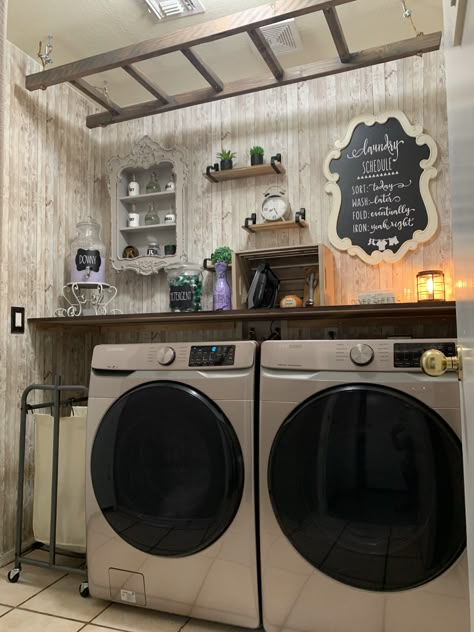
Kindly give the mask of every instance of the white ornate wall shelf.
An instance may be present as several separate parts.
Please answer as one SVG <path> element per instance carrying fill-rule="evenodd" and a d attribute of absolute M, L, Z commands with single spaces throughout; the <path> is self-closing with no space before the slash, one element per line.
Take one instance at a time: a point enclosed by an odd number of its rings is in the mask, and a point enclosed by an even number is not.
<path fill-rule="evenodd" d="M 133 146 L 131 152 L 125 156 L 116 156 L 109 161 L 107 172 L 111 198 L 112 220 L 112 265 L 117 270 L 131 270 L 144 275 L 152 274 L 169 265 L 186 260 L 183 209 L 184 209 L 185 185 L 188 169 L 185 163 L 182 151 L 176 148 L 165 148 L 146 135 Z M 129 195 L 129 183 L 133 178 L 138 185 L 138 195 Z M 153 222 L 148 222 L 151 215 L 155 216 Z M 133 226 L 131 221 L 133 215 Z"/>
<path fill-rule="evenodd" d="M 392 263 L 398 261 L 409 251 L 428 241 L 435 235 L 438 225 L 438 214 L 429 189 L 430 180 L 436 176 L 438 170 L 433 166 L 437 157 L 437 148 L 434 140 L 417 125 L 411 125 L 404 113 L 400 111 L 389 111 L 376 115 L 361 115 L 352 120 L 343 139 L 335 142 L 335 148 L 325 158 L 323 170 L 328 182 L 324 190 L 333 197 L 328 229 L 330 242 L 338 249 L 345 251 L 369 264 L 376 264 L 382 261 Z"/>

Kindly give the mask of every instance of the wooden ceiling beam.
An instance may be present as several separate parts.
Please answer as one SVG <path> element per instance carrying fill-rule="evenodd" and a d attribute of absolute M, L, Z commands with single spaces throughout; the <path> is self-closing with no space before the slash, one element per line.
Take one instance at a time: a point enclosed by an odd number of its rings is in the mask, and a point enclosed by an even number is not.
<path fill-rule="evenodd" d="M 351 59 L 351 55 L 345 37 L 336 9 L 333 7 L 329 7 L 323 11 L 335 45 L 340 58 L 341 62 L 347 62 Z"/>
<path fill-rule="evenodd" d="M 224 85 L 217 75 L 204 63 L 197 53 L 194 52 L 190 49 L 186 48 L 182 50 L 182 53 L 203 77 L 213 88 L 216 92 L 220 92 L 224 89 Z"/>
<path fill-rule="evenodd" d="M 284 74 L 284 70 L 265 38 L 259 29 L 250 29 L 248 33 L 258 51 L 274 76 L 276 80 L 281 80 Z"/>
<path fill-rule="evenodd" d="M 70 82 L 70 83 L 84 94 L 95 101 L 113 115 L 121 114 L 122 108 L 108 99 L 106 95 L 83 79 L 77 79 Z"/>
<path fill-rule="evenodd" d="M 212 89 L 208 88 L 175 95 L 175 103 L 159 107 L 155 101 L 124 107 L 119 115 L 113 115 L 107 112 L 90 115 L 86 120 L 87 126 L 91 128 L 108 125 L 168 111 L 276 87 L 344 72 L 436 50 L 440 47 L 441 33 L 437 32 L 353 53 L 349 62 L 342 62 L 339 58 L 312 63 L 292 68 L 286 69 L 283 79 L 279 81 L 271 74 L 238 81 L 227 84 L 221 92 L 217 93 Z"/>
<path fill-rule="evenodd" d="M 147 59 L 174 52 L 241 33 L 290 18 L 297 17 L 351 2 L 356 0 L 275 0 L 274 2 L 190 27 L 167 35 L 124 47 L 26 76 L 25 86 L 29 90 L 46 89 L 47 87 L 119 67 L 128 66 Z"/>
<path fill-rule="evenodd" d="M 173 99 L 167 95 L 164 91 L 159 88 L 144 75 L 141 71 L 136 68 L 132 66 L 127 65 L 122 67 L 124 71 L 128 73 L 131 77 L 141 85 L 157 99 L 163 105 L 168 103 L 173 102 Z"/>

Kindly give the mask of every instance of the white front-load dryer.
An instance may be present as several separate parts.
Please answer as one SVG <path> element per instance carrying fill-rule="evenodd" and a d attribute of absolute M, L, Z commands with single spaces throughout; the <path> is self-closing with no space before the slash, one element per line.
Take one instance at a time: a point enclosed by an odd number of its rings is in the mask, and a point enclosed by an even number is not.
<path fill-rule="evenodd" d="M 91 596 L 168 612 L 253 628 L 258 627 L 260 619 L 257 575 L 256 526 L 253 465 L 254 441 L 255 342 L 217 342 L 212 344 L 199 343 L 102 345 L 94 348 L 89 393 L 86 498 L 88 579 Z"/>
<path fill-rule="evenodd" d="M 454 371 L 437 378 L 428 377 L 420 370 L 420 357 L 426 349 L 439 348 L 449 356 L 455 355 L 455 341 L 403 340 L 374 340 L 362 341 L 279 341 L 263 343 L 261 360 L 260 421 L 260 515 L 263 625 L 267 632 L 469 632 L 469 611 L 459 386 Z"/>

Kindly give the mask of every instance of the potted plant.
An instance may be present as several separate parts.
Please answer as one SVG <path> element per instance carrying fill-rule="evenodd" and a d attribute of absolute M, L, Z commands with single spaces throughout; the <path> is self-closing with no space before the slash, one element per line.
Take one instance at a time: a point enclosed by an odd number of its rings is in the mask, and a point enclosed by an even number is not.
<path fill-rule="evenodd" d="M 220 160 L 220 166 L 221 170 L 227 170 L 233 168 L 233 162 L 232 162 L 236 155 L 236 153 L 229 150 L 222 149 L 217 155 Z"/>
<path fill-rule="evenodd" d="M 226 246 L 223 246 L 216 249 L 211 256 L 211 260 L 214 265 L 216 272 L 216 282 L 213 293 L 213 310 L 231 310 L 231 291 L 226 276 L 227 269 L 231 262 L 232 256 L 232 249 Z"/>
<path fill-rule="evenodd" d="M 264 149 L 260 146 L 254 146 L 250 148 L 250 152 L 251 164 L 252 166 L 259 165 L 263 164 L 264 158 Z"/>

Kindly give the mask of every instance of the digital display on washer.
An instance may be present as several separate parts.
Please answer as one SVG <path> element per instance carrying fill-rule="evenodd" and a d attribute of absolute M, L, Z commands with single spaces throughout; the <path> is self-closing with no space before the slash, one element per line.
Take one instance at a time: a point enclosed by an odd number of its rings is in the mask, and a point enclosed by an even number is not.
<path fill-rule="evenodd" d="M 234 365 L 235 359 L 235 345 L 197 345 L 191 347 L 189 362 L 189 367 L 216 366 L 229 366 Z"/>
<path fill-rule="evenodd" d="M 456 344 L 453 342 L 430 342 L 418 343 L 394 343 L 394 367 L 399 368 L 419 368 L 422 354 L 426 351 L 432 349 L 436 349 L 441 351 L 447 356 L 452 356 L 456 355 Z"/>

